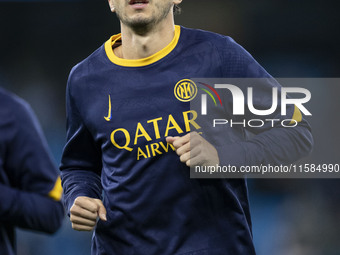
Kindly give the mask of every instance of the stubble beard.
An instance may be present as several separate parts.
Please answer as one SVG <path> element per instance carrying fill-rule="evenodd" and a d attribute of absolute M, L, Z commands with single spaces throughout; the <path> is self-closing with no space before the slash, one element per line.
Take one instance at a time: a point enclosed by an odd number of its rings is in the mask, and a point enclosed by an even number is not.
<path fill-rule="evenodd" d="M 165 6 L 160 6 L 162 5 L 156 3 L 153 12 L 150 17 L 146 18 L 141 16 L 139 17 L 134 18 L 130 18 L 125 15 L 118 10 L 116 10 L 116 14 L 119 20 L 125 25 L 129 27 L 137 33 L 140 34 L 144 34 L 151 30 L 169 15 L 170 10 L 172 10 L 172 5 L 170 2 L 169 4 Z"/>

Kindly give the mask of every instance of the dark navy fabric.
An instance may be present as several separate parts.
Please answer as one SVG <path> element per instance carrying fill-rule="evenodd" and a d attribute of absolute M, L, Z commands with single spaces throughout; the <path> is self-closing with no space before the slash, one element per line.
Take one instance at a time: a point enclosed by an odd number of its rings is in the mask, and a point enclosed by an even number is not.
<path fill-rule="evenodd" d="M 58 177 L 58 171 L 48 151 L 47 144 L 43 135 L 42 131 L 36 118 L 28 104 L 18 97 L 0 88 L 0 202 L 0 254 L 12 255 L 15 254 L 15 227 L 53 233 L 60 227 L 64 216 L 64 210 L 61 202 L 58 202 L 48 197 L 49 192 L 52 190 Z"/>
<path fill-rule="evenodd" d="M 241 47 L 228 37 L 204 31 L 182 28 L 178 44 L 170 53 L 160 60 L 147 66 L 127 67 L 114 64 L 108 59 L 103 46 L 72 69 L 67 88 L 67 143 L 64 150 L 60 169 L 65 193 L 65 204 L 69 210 L 77 196 L 87 196 L 95 198 L 102 198 L 107 211 L 108 222 L 98 221 L 93 237 L 92 254 L 157 255 L 192 255 L 197 254 L 222 255 L 248 255 L 255 254 L 252 238 L 246 179 L 190 179 L 188 167 L 180 161 L 178 156 L 165 141 L 166 135 L 181 136 L 190 131 L 199 131 L 191 124 L 186 122 L 190 109 L 190 102 L 180 102 L 174 95 L 174 87 L 180 80 L 195 77 L 270 77 L 264 69 Z M 226 135 L 225 144 L 233 143 L 236 149 L 230 148 L 230 155 L 220 155 L 221 161 L 230 160 L 247 164 L 262 162 L 281 162 L 275 151 L 288 151 L 292 161 L 296 156 L 306 155 L 312 143 L 308 125 L 302 127 L 296 131 L 283 131 L 279 129 L 275 131 L 265 130 L 259 135 L 263 135 L 261 142 L 247 142 L 243 130 L 226 129 L 232 135 Z M 264 148 L 269 145 L 274 152 L 268 157 L 264 149 L 258 147 Z M 272 145 L 272 138 L 278 135 L 279 141 Z M 111 101 L 111 116 L 107 113 Z M 284 140 L 283 147 L 279 144 Z"/>

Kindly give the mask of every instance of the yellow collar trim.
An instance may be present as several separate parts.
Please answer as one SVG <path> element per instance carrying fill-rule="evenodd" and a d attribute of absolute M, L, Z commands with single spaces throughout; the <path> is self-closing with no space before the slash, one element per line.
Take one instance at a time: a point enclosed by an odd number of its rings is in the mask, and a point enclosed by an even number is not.
<path fill-rule="evenodd" d="M 174 37 L 170 43 L 164 48 L 156 53 L 146 58 L 138 59 L 124 59 L 120 58 L 115 55 L 112 47 L 116 42 L 117 41 L 121 39 L 121 34 L 113 35 L 105 44 L 105 50 L 107 55 L 111 62 L 118 65 L 128 67 L 137 67 L 146 66 L 156 62 L 163 58 L 171 52 L 176 46 L 179 40 L 180 34 L 180 26 L 176 25 L 175 28 L 175 33 Z"/>

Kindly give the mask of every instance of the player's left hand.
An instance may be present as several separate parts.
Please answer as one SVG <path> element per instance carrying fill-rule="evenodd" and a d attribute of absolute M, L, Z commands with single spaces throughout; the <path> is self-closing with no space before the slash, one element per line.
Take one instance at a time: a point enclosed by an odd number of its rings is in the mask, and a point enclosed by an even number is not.
<path fill-rule="evenodd" d="M 206 140 L 196 132 L 191 132 L 182 137 L 166 137 L 166 141 L 174 146 L 176 150 L 176 152 L 180 157 L 180 161 L 184 163 L 188 166 L 211 166 L 219 164 L 219 159 L 217 151 L 213 145 L 212 145 Z"/>

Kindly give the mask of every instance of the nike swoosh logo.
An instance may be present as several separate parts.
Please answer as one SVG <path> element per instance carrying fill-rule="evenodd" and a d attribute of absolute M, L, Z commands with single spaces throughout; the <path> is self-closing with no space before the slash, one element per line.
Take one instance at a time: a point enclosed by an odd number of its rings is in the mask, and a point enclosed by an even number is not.
<path fill-rule="evenodd" d="M 108 95 L 109 99 L 109 103 L 108 116 L 105 117 L 104 115 L 104 119 L 107 121 L 110 121 L 112 116 L 111 111 L 111 100 L 110 95 Z"/>

